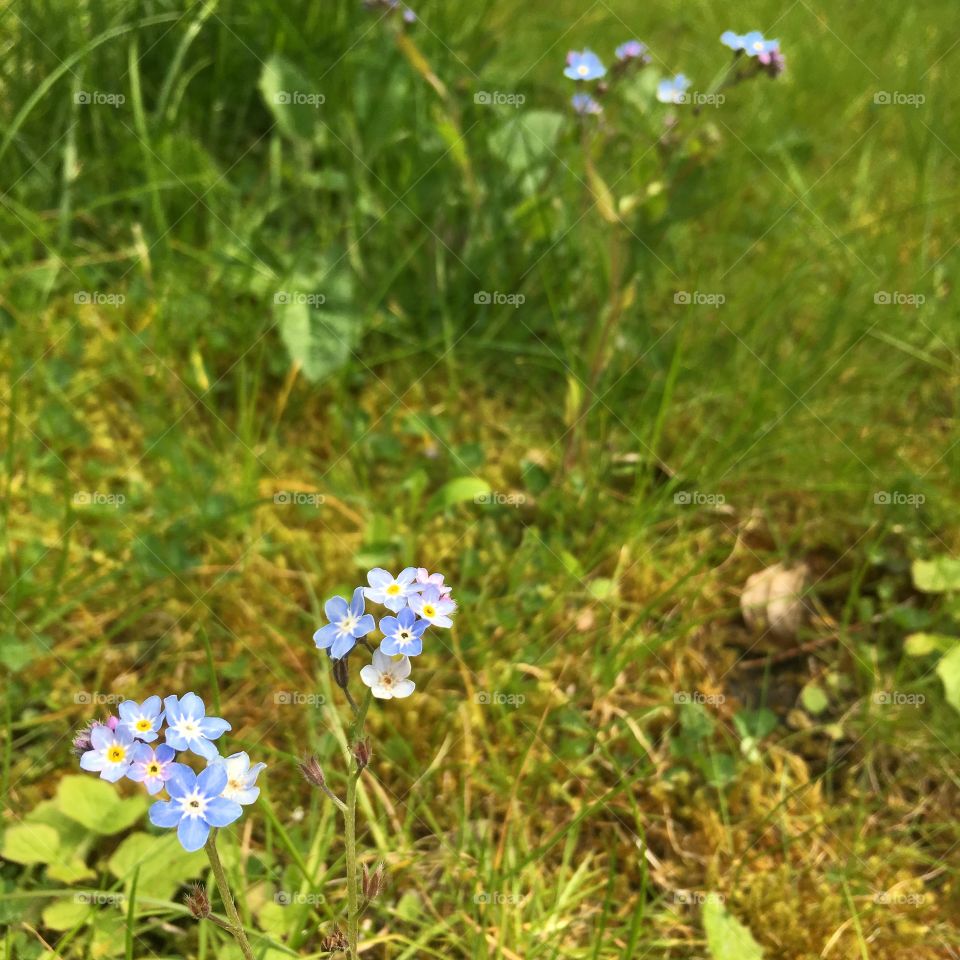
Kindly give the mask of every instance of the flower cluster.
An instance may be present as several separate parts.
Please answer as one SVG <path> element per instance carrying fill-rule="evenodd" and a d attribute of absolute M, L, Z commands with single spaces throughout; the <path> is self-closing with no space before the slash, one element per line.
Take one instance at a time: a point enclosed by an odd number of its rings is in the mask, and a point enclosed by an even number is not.
<path fill-rule="evenodd" d="M 785 59 L 780 49 L 779 40 L 767 40 L 760 31 L 751 31 L 745 34 L 741 34 L 728 30 L 723 33 L 720 39 L 723 44 L 734 51 L 735 56 L 745 55 L 750 58 L 756 58 L 758 64 L 774 77 L 779 76 L 785 69 Z"/>
<path fill-rule="evenodd" d="M 373 650 L 372 663 L 363 667 L 360 672 L 361 681 L 370 688 L 373 696 L 380 699 L 405 698 L 415 690 L 415 683 L 408 679 L 411 669 L 410 658 L 420 655 L 423 649 L 423 636 L 428 627 L 450 628 L 456 604 L 442 574 L 428 572 L 426 568 L 407 567 L 395 576 L 379 566 L 370 570 L 367 575 L 368 587 L 357 586 L 349 601 L 339 595 L 326 601 L 324 608 L 328 623 L 314 632 L 313 639 L 318 649 L 325 650 L 333 661 L 342 662 L 359 643 L 372 650 L 366 638 L 377 629 L 376 619 L 364 609 L 366 600 L 384 606 L 393 614 L 382 617 L 378 626 L 382 636 L 378 649 Z"/>
<path fill-rule="evenodd" d="M 602 114 L 602 107 L 598 98 L 609 92 L 609 85 L 604 79 L 609 72 L 601 60 L 590 48 L 579 51 L 570 51 L 567 55 L 564 76 L 578 82 L 601 81 L 596 88 L 596 95 L 580 91 L 572 97 L 571 104 L 575 113 L 582 116 Z M 744 56 L 755 59 L 757 67 L 753 74 L 745 73 L 729 78 L 724 85 L 733 85 L 759 72 L 765 72 L 775 78 L 785 70 L 785 62 L 778 40 L 768 40 L 757 30 L 742 35 L 728 30 L 721 37 L 721 42 L 735 52 L 735 57 Z M 637 40 L 631 40 L 618 45 L 615 50 L 616 63 L 611 69 L 611 83 L 632 68 L 645 66 L 651 62 L 648 46 Z M 659 81 L 656 96 L 661 103 L 680 104 L 688 102 L 687 91 L 692 83 L 682 72 L 673 77 Z"/>
<path fill-rule="evenodd" d="M 587 81 L 600 80 L 607 75 L 607 68 L 593 50 L 585 49 L 581 51 L 570 51 L 567 56 L 564 74 L 567 78 L 577 81 Z M 615 50 L 616 63 L 612 69 L 614 80 L 632 67 L 645 65 L 651 62 L 647 46 L 640 41 L 632 40 L 621 44 Z M 573 95 L 571 102 L 574 111 L 581 116 L 602 114 L 602 108 L 598 100 L 589 93 L 579 92 Z M 606 92 L 606 85 L 602 84 L 596 89 L 599 96 Z"/>
<path fill-rule="evenodd" d="M 151 796 L 165 789 L 170 799 L 155 802 L 148 813 L 153 824 L 163 827 L 177 827 L 179 840 L 188 852 L 203 848 L 212 827 L 224 827 L 241 817 L 242 807 L 255 801 L 260 793 L 255 780 L 266 765 L 260 762 L 252 766 L 246 752 L 222 758 L 214 742 L 232 726 L 220 717 L 207 716 L 204 702 L 192 692 L 181 696 L 151 696 L 141 703 L 126 699 L 118 707 L 119 716 L 92 723 L 77 735 L 73 744 L 83 770 L 99 773 L 102 779 L 113 782 L 126 778 L 143 784 Z M 178 752 L 195 754 L 206 761 L 206 768 L 198 774 L 189 766 L 176 760 Z M 158 742 L 162 732 L 164 742 Z"/>

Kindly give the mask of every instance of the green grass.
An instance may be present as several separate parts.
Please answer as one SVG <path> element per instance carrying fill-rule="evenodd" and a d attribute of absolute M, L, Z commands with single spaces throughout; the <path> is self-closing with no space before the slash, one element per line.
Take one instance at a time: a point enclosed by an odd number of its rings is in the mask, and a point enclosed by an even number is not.
<path fill-rule="evenodd" d="M 112 835 L 81 836 L 44 802 L 74 770 L 69 734 L 95 711 L 80 693 L 129 696 L 194 689 L 234 722 L 231 744 L 269 762 L 262 801 L 222 837 L 248 926 L 271 956 L 316 956 L 346 897 L 336 811 L 297 777 L 296 759 L 316 751 L 335 790 L 343 788 L 346 709 L 311 641 L 326 597 L 352 587 L 370 566 L 421 562 L 447 573 L 462 607 L 454 630 L 431 643 L 417 666 L 417 696 L 371 712 L 375 759 L 361 789 L 364 858 L 387 861 L 390 887 L 364 918 L 365 956 L 614 960 L 706 957 L 701 903 L 716 892 L 772 957 L 942 958 L 960 950 L 954 858 L 960 732 L 930 659 L 903 656 L 906 633 L 955 630 L 955 599 L 935 603 L 912 588 L 910 560 L 955 551 L 960 451 L 955 431 L 960 333 L 954 304 L 957 135 L 950 6 L 750 2 L 735 18 L 721 4 L 425 3 L 406 50 L 358 3 L 19 2 L 5 5 L 0 110 L 0 455 L 0 657 L 6 678 L 1 765 L 5 831 L 41 816 L 70 834 L 51 863 L 79 856 L 89 871 L 75 880 L 42 863 L 0 863 L 3 957 L 232 957 L 218 930 L 188 917 L 180 883 L 138 875 L 136 898 L 88 904 L 77 897 L 131 889 L 114 856 L 145 821 Z M 560 70 L 566 50 L 642 37 L 656 55 L 649 74 L 687 73 L 703 90 L 724 64 L 721 30 L 756 26 L 783 40 L 789 73 L 732 88 L 724 105 L 681 117 L 682 142 L 657 148 L 665 111 L 644 95 L 607 109 L 605 138 L 584 149 Z M 740 620 L 738 594 L 747 577 L 773 562 L 804 562 L 811 568 L 811 618 L 796 639 L 753 636 Z M 325 98 L 320 109 L 274 113 L 260 88 L 266 62 Z M 323 293 L 310 350 L 276 293 Z M 443 503 L 449 482 L 480 478 L 503 503 Z M 524 95 L 519 109 L 475 103 L 479 90 Z M 828 694 L 822 714 L 805 710 L 802 690 L 813 683 Z M 875 303 L 879 291 L 924 296 L 922 307 Z M 925 96 L 921 107 L 873 102 L 879 91 Z M 721 306 L 678 304 L 678 291 L 723 296 Z M 481 290 L 525 297 L 520 306 L 476 303 Z M 883 490 L 925 498 L 920 507 L 875 502 Z M 611 190 L 618 218 L 603 217 L 595 175 Z M 124 96 L 122 105 L 74 102 L 80 91 Z M 320 495 L 322 504 L 275 502 L 281 492 Z M 692 691 L 725 699 L 699 706 L 677 702 Z M 548 113 L 523 140 L 511 124 Z M 878 703 L 887 690 L 924 702 Z M 124 302 L 77 303 L 83 292 Z"/>

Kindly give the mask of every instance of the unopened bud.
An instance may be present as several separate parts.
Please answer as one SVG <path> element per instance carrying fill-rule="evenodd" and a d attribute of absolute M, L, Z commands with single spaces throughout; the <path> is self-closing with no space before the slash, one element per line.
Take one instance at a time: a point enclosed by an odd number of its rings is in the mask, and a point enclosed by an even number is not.
<path fill-rule="evenodd" d="M 362 870 L 362 888 L 363 896 L 369 901 L 373 901 L 381 892 L 384 886 L 385 875 L 384 868 L 384 864 L 380 861 L 371 875 L 368 870 L 368 866 L 364 864 Z"/>
<path fill-rule="evenodd" d="M 338 686 L 345 690 L 348 688 L 349 679 L 348 656 L 337 659 L 331 659 L 333 677 Z"/>
<path fill-rule="evenodd" d="M 299 763 L 299 768 L 304 778 L 311 784 L 322 789 L 326 786 L 325 776 L 318 759 L 315 755 L 304 759 L 303 761 Z"/>
<path fill-rule="evenodd" d="M 330 934 L 321 939 L 321 950 L 330 952 L 343 951 L 347 950 L 349 946 L 347 938 L 339 928 L 335 926 Z"/>
<path fill-rule="evenodd" d="M 372 756 L 369 738 L 364 738 L 356 741 L 353 747 L 353 755 L 357 763 L 358 770 L 362 770 L 367 767 Z"/>
<path fill-rule="evenodd" d="M 194 884 L 190 892 L 185 896 L 184 901 L 190 912 L 197 919 L 204 919 L 209 917 L 211 913 L 211 908 L 209 900 L 203 887 L 198 884 Z"/>
<path fill-rule="evenodd" d="M 92 731 L 98 724 L 95 722 L 91 722 L 84 728 L 76 731 L 72 743 L 73 754 L 79 759 L 86 752 L 93 749 L 91 737 Z"/>

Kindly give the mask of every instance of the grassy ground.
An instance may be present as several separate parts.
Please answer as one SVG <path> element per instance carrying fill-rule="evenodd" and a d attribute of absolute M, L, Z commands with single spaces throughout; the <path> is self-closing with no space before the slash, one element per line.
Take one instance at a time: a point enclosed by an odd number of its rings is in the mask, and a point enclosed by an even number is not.
<path fill-rule="evenodd" d="M 369 566 L 422 563 L 447 573 L 462 607 L 455 628 L 421 656 L 416 697 L 372 712 L 375 759 L 362 795 L 365 858 L 387 860 L 391 886 L 365 918 L 367 957 L 690 958 L 706 956 L 703 905 L 721 898 L 772 958 L 947 958 L 960 952 L 956 859 L 960 732 L 930 659 L 904 656 L 906 633 L 952 629 L 955 606 L 916 593 L 909 562 L 956 550 L 959 331 L 954 303 L 957 137 L 950 5 L 749 4 L 732 23 L 722 4 L 426 3 L 406 42 L 357 3 L 19 2 L 4 5 L 0 149 L 2 472 L 3 856 L 4 957 L 228 957 L 230 948 L 180 906 L 181 886 L 204 866 L 161 845 L 141 814 L 116 830 L 78 832 L 61 781 L 75 772 L 69 736 L 110 698 L 195 689 L 234 723 L 232 746 L 268 760 L 263 800 L 224 839 L 249 922 L 273 955 L 313 955 L 343 906 L 343 856 L 335 814 L 298 777 L 295 760 L 314 750 L 340 785 L 345 712 L 311 640 L 326 597 L 354 586 Z M 790 72 L 733 88 L 723 106 L 681 116 L 680 143 L 655 145 L 667 110 L 651 103 L 608 109 L 603 143 L 583 146 L 560 71 L 566 49 L 645 39 L 659 75 L 683 71 L 704 85 L 726 63 L 719 33 L 758 26 L 784 42 Z M 749 632 L 737 606 L 745 578 L 778 560 L 810 568 L 809 619 L 796 638 Z M 273 112 L 264 93 L 293 83 L 325 98 L 321 108 Z M 40 824 L 54 855 L 12 855 L 11 829 Z M 275 301 L 287 291 L 323 294 L 324 311 L 298 313 Z M 521 108 L 475 103 L 479 90 L 526 97 Z M 524 299 L 520 305 L 476 302 L 481 290 Z M 678 292 L 723 297 L 722 305 L 684 304 Z M 486 484 L 454 503 L 458 479 Z M 514 125 L 539 112 L 535 137 Z"/>

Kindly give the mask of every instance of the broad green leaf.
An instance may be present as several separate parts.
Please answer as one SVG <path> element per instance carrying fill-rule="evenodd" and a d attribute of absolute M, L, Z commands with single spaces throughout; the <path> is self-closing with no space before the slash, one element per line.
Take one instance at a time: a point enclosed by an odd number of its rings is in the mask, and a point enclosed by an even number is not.
<path fill-rule="evenodd" d="M 916 589 L 926 593 L 941 593 L 960 590 L 960 559 L 944 556 L 940 556 L 929 560 L 919 560 L 912 562 L 912 577 Z"/>
<path fill-rule="evenodd" d="M 483 479 L 475 477 L 460 477 L 448 482 L 435 493 L 428 506 L 428 511 L 439 511 L 459 503 L 468 502 L 486 503 L 491 491 L 489 484 Z"/>
<path fill-rule="evenodd" d="M 28 823 L 20 823 L 10 827 L 4 832 L 2 848 L 0 854 L 4 858 L 17 863 L 26 864 L 52 863 L 58 860 L 60 849 L 60 836 L 53 827 L 44 824 Z"/>
<path fill-rule="evenodd" d="M 45 927 L 61 932 L 70 930 L 79 925 L 92 916 L 91 908 L 89 904 L 77 899 L 59 900 L 46 907 L 42 913 L 43 923 Z"/>
<path fill-rule="evenodd" d="M 958 643 L 939 661 L 936 670 L 943 683 L 946 700 L 960 713 L 960 643 Z"/>
<path fill-rule="evenodd" d="M 819 685 L 811 683 L 806 685 L 801 692 L 801 701 L 805 709 L 811 714 L 816 716 L 824 712 L 829 707 L 829 700 L 826 693 Z"/>
<path fill-rule="evenodd" d="M 50 863 L 47 868 L 47 875 L 48 879 L 64 883 L 71 884 L 95 879 L 96 874 L 79 856 L 71 859 Z"/>
<path fill-rule="evenodd" d="M 554 149 L 560 131 L 565 121 L 562 115 L 554 111 L 517 111 L 515 116 L 509 117 L 489 138 L 490 151 L 516 174 L 523 174 L 523 183 L 526 190 L 531 191 L 537 187 L 545 174 L 547 162 L 554 159 Z"/>
<path fill-rule="evenodd" d="M 312 383 L 320 382 L 347 363 L 359 340 L 361 329 L 359 319 L 346 313 L 330 311 L 320 307 L 311 306 L 299 299 L 298 291 L 292 291 L 290 301 L 274 304 L 274 313 L 279 325 L 282 339 L 292 360 L 299 364 L 305 377 Z"/>
<path fill-rule="evenodd" d="M 921 657 L 934 653 L 944 653 L 957 643 L 957 638 L 941 634 L 918 632 L 907 636 L 905 642 L 905 653 L 910 656 Z"/>
<path fill-rule="evenodd" d="M 180 885 L 199 876 L 204 870 L 206 860 L 202 852 L 188 853 L 182 849 L 174 831 L 158 836 L 140 832 L 132 834 L 123 841 L 108 861 L 108 867 L 112 875 L 129 887 L 135 870 L 139 867 L 136 896 L 157 899 L 169 899 Z"/>
<path fill-rule="evenodd" d="M 57 803 L 61 813 L 96 833 L 110 835 L 122 832 L 143 816 L 150 802 L 144 795 L 124 799 L 120 797 L 116 786 L 90 775 L 64 776 L 57 789 Z"/>
<path fill-rule="evenodd" d="M 708 947 L 713 960 L 763 960 L 763 951 L 751 934 L 750 930 L 728 912 L 721 898 L 716 896 L 708 896 L 703 907 L 702 916 Z"/>
<path fill-rule="evenodd" d="M 313 137 L 323 105 L 321 92 L 315 89 L 315 84 L 306 77 L 293 65 L 281 57 L 273 56 L 263 64 L 259 81 L 260 90 L 265 102 L 283 133 L 295 139 L 309 140 Z"/>

